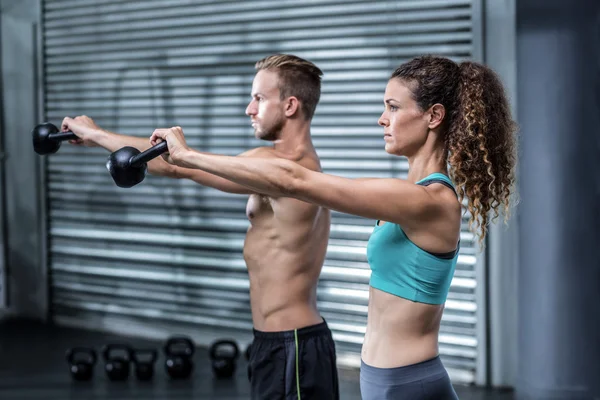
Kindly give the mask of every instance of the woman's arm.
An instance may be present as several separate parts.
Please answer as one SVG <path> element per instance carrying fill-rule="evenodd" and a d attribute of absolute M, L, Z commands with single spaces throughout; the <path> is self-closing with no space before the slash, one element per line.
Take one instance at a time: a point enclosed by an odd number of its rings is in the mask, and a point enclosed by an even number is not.
<path fill-rule="evenodd" d="M 277 197 L 291 197 L 341 212 L 368 218 L 393 222 L 404 225 L 437 217 L 444 210 L 425 187 L 413 184 L 404 180 L 392 178 L 351 179 L 327 174 L 311 170 L 289 160 L 273 157 L 249 157 L 243 158 L 200 153 L 189 149 L 178 161 L 183 167 L 199 169 L 232 181 L 266 195 Z"/>
<path fill-rule="evenodd" d="M 182 130 L 177 127 L 163 130 L 156 130 L 151 139 L 152 144 L 157 143 L 157 139 L 167 140 L 169 147 L 169 154 L 164 156 L 167 161 L 182 167 L 202 170 L 252 189 L 256 192 L 275 197 L 291 197 L 344 213 L 406 225 L 433 219 L 444 213 L 444 205 L 424 187 L 400 179 L 390 178 L 351 179 L 327 174 L 308 169 L 295 162 L 278 157 L 273 149 L 266 149 L 250 157 L 236 157 L 201 153 L 186 146 Z"/>

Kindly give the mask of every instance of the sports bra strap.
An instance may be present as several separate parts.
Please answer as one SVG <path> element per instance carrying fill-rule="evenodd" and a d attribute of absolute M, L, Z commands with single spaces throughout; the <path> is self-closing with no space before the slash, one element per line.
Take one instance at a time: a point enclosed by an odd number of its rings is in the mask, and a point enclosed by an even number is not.
<path fill-rule="evenodd" d="M 456 196 L 459 197 L 454 186 L 446 175 L 439 173 L 434 173 L 415 183 L 418 185 L 424 186 L 428 186 L 434 183 L 439 183 L 453 190 Z"/>
<path fill-rule="evenodd" d="M 434 183 L 439 183 L 453 190 L 458 199 L 458 194 L 454 186 L 450 180 L 447 176 L 440 173 L 434 173 L 423 179 L 415 183 L 422 186 L 428 186 Z M 437 254 L 433 254 L 440 258 L 446 259 L 450 259 L 454 257 L 459 250 L 460 246 L 460 238 L 457 247 L 455 250 L 447 253 Z"/>
<path fill-rule="evenodd" d="M 416 184 L 423 186 L 428 186 L 431 184 L 436 183 L 440 183 L 454 191 L 455 194 L 458 198 L 458 195 L 453 185 L 452 185 L 446 181 L 441 179 L 432 179 L 424 182 L 418 183 Z"/>

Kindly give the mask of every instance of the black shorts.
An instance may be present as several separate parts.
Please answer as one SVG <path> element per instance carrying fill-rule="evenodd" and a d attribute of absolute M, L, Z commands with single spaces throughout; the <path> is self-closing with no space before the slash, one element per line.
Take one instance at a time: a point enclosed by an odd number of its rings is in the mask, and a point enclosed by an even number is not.
<path fill-rule="evenodd" d="M 315 399 L 322 400 L 339 399 L 339 389 L 335 347 L 331 332 L 325 321 L 319 324 L 290 331 L 274 332 L 263 332 L 254 330 L 254 339 L 250 350 L 249 369 L 251 392 L 251 399 L 286 400 L 290 399 L 299 400 Z"/>

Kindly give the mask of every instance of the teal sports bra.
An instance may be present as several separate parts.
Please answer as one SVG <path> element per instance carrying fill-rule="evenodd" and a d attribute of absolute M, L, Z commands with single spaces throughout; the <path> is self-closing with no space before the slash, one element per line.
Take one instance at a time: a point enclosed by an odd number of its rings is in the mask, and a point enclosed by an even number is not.
<path fill-rule="evenodd" d="M 387 222 L 382 225 L 377 221 L 367 245 L 367 259 L 371 269 L 370 286 L 388 293 L 416 302 L 432 304 L 443 304 L 446 300 L 457 262 L 460 242 L 455 250 L 449 253 L 437 254 L 423 250 L 411 241 L 398 224 Z M 446 175 L 439 173 L 434 173 L 415 183 L 426 186 L 433 183 L 441 183 L 455 191 L 454 186 Z"/>

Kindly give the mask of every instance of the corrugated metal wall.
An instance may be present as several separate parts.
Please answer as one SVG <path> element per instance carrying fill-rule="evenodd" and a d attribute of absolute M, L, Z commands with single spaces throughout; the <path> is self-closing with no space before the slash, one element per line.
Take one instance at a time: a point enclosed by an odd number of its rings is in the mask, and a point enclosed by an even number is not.
<path fill-rule="evenodd" d="M 315 117 L 312 132 L 325 172 L 349 177 L 378 176 L 406 176 L 407 162 L 385 154 L 377 120 L 382 110 L 382 97 L 389 74 L 402 61 L 425 52 L 438 53 L 460 60 L 473 57 L 474 43 L 480 40 L 474 32 L 472 0 L 364 1 L 209 1 L 161 0 L 152 1 L 44 0 L 43 5 L 45 119 L 58 124 L 65 115 L 88 114 L 106 129 L 147 138 L 156 127 L 183 126 L 191 146 L 210 152 L 233 155 L 258 145 L 244 113 L 249 97 L 255 61 L 271 53 L 290 52 L 313 61 L 324 70 L 322 98 Z M 189 182 L 150 177 L 132 189 L 117 189 L 105 168 L 106 152 L 98 149 L 81 149 L 66 145 L 47 159 L 52 310 L 57 321 L 67 317 L 84 326 L 100 316 L 121 315 L 151 329 L 155 324 L 168 323 L 175 331 L 179 326 L 224 327 L 251 332 L 247 274 L 242 256 L 243 238 L 248 225 L 244 212 L 246 197 L 224 193 Z M 332 328 L 341 358 L 350 353 L 357 361 L 366 323 L 369 270 L 366 260 L 366 243 L 375 221 L 334 213 L 330 244 L 318 291 L 320 309 Z M 440 334 L 440 352 L 455 381 L 473 382 L 478 354 L 476 289 L 476 251 L 465 225 L 459 262 L 446 307 Z"/>

